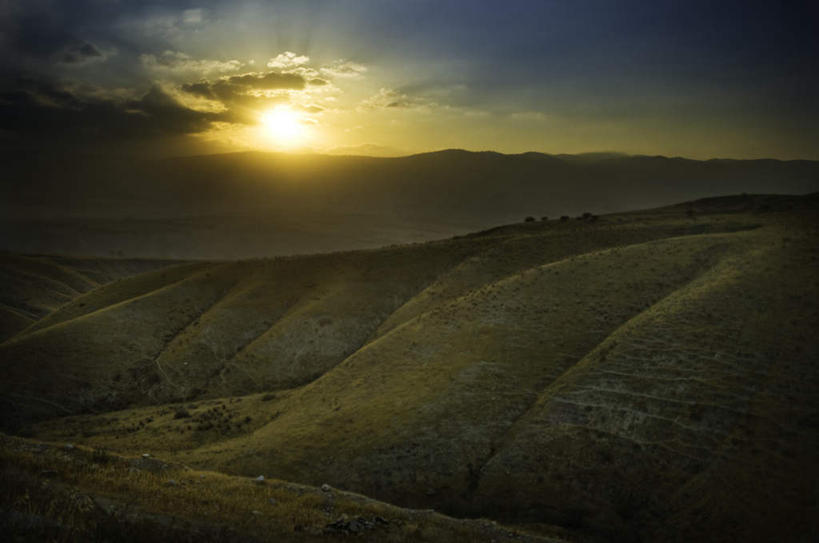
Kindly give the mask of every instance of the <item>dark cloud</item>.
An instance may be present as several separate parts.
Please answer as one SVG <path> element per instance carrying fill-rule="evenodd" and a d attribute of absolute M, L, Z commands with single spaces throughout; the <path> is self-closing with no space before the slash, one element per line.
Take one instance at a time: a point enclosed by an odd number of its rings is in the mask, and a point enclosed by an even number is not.
<path fill-rule="evenodd" d="M 207 130 L 213 121 L 231 121 L 229 114 L 196 111 L 182 105 L 156 85 L 138 99 L 118 99 L 114 97 L 91 97 L 81 96 L 56 82 L 34 77 L 17 77 L 15 89 L 0 93 L 0 128 L 6 136 L 12 135 L 17 144 L 55 145 L 64 146 L 136 140 L 195 133 Z"/>
<path fill-rule="evenodd" d="M 67 45 L 60 53 L 58 58 L 59 62 L 70 64 L 82 63 L 90 60 L 101 59 L 103 55 L 93 44 L 80 40 Z"/>
<path fill-rule="evenodd" d="M 280 90 L 301 90 L 305 88 L 306 82 L 303 76 L 293 73 L 284 73 L 272 71 L 264 73 L 252 73 L 227 77 L 212 82 L 204 80 L 196 83 L 182 85 L 182 90 L 196 96 L 226 102 L 242 101 L 251 96 L 251 91 Z"/>

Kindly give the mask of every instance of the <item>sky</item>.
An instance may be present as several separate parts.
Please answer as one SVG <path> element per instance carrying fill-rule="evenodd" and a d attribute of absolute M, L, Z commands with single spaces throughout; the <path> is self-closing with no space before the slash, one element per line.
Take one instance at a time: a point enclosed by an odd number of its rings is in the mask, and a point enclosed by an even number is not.
<path fill-rule="evenodd" d="M 773 2 L 742 1 L 528 0 L 414 0 L 256 1 L 0 0 L 0 140 L 5 148 L 166 156 L 249 150 L 312 151 L 326 153 L 398 155 L 448 148 L 517 152 L 574 153 L 607 151 L 700 158 L 742 158 L 819 159 L 819 5 L 815 1 Z"/>

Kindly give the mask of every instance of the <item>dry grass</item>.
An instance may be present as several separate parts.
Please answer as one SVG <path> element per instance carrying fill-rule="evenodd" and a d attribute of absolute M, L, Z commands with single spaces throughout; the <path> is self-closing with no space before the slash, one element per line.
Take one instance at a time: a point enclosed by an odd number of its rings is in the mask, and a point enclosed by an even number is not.
<path fill-rule="evenodd" d="M 316 485 L 327 483 L 405 506 L 433 507 L 457 515 L 480 515 L 533 526 L 552 523 L 571 529 L 572 537 L 720 539 L 734 533 L 753 540 L 776 529 L 795 538 L 810 530 L 810 487 L 816 483 L 815 460 L 819 345 L 811 332 L 819 317 L 816 198 L 719 199 L 652 211 L 603 217 L 596 221 L 536 222 L 430 244 L 331 255 L 207 265 L 180 280 L 127 299 L 100 288 L 120 301 L 7 342 L 1 348 L 8 372 L 4 399 L 28 417 L 50 420 L 25 428 L 40 439 L 73 440 L 130 455 L 150 452 L 190 466 L 249 476 L 261 474 Z M 53 401 L 72 411 L 71 417 L 54 418 L 60 410 L 43 402 Z M 123 282 L 135 293 L 144 276 Z M 125 409 L 111 410 L 112 391 Z M 105 414 L 75 414 L 84 409 L 103 409 Z M 776 507 L 768 506 L 771 494 L 781 498 Z"/>
<path fill-rule="evenodd" d="M 2 436 L 0 440 L 0 469 L 5 488 L 0 501 L 0 523 L 5 534 L 25 540 L 84 541 L 114 538 L 120 541 L 168 540 L 175 541 L 331 541 L 357 534 L 357 540 L 387 542 L 410 541 L 556 541 L 501 527 L 492 522 L 479 520 L 461 521 L 432 512 L 407 510 L 332 488 L 321 489 L 272 480 L 258 481 L 211 472 L 193 470 L 152 458 L 126 458 L 82 447 L 52 445 Z"/>

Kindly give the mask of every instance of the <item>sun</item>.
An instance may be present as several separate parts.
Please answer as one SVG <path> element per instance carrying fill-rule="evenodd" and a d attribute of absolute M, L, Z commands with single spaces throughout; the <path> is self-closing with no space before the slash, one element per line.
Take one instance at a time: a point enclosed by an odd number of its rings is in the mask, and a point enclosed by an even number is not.
<path fill-rule="evenodd" d="M 306 123 L 306 119 L 298 112 L 287 106 L 278 106 L 262 113 L 259 119 L 263 137 L 280 147 L 289 148 L 296 147 L 306 141 L 309 135 L 309 131 Z"/>

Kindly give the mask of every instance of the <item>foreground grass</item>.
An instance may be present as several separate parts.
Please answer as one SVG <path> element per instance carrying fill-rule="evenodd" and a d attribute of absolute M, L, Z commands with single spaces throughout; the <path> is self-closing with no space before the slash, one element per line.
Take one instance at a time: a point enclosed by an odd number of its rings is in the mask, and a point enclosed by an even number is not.
<path fill-rule="evenodd" d="M 323 541 L 340 540 L 352 535 L 363 541 L 557 541 L 561 539 L 540 537 L 512 530 L 484 520 L 458 520 L 427 510 L 404 509 L 325 486 L 318 488 L 271 480 L 259 481 L 212 472 L 194 470 L 148 457 L 120 457 L 101 450 L 67 445 L 56 445 L 0 435 L 0 474 L 4 491 L 0 496 L 0 528 L 6 536 L 25 541 L 81 541 L 98 540 L 139 541 L 154 540 L 177 541 Z"/>

